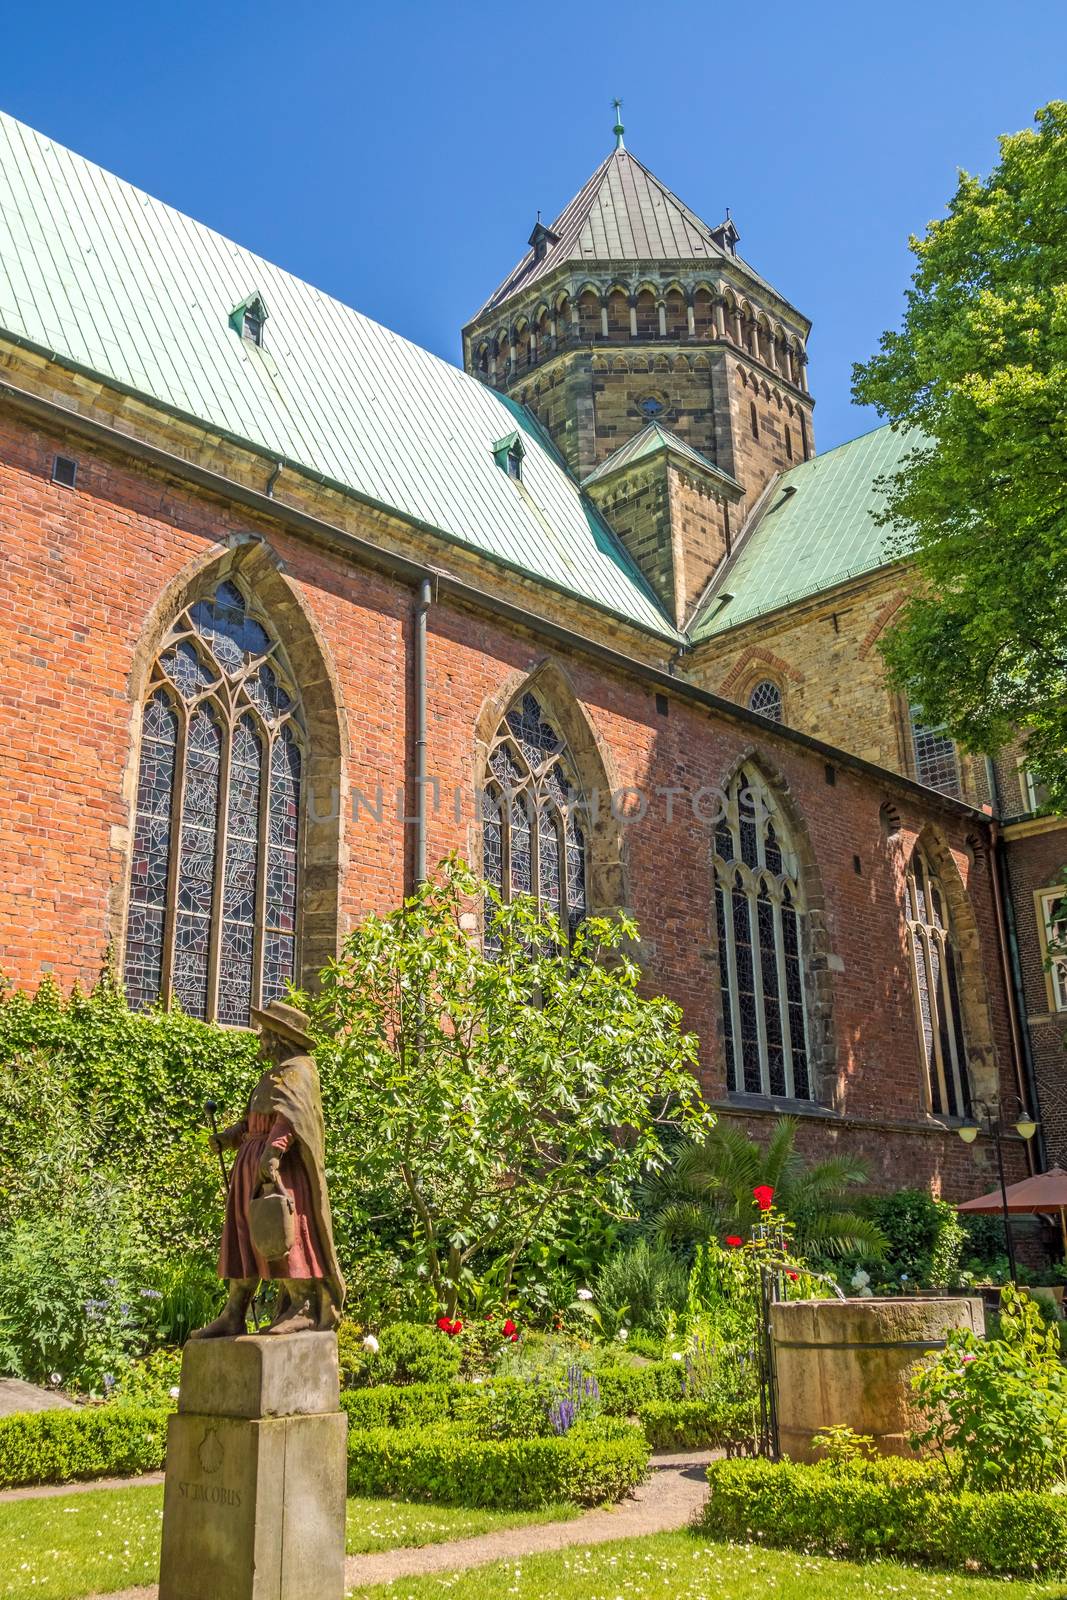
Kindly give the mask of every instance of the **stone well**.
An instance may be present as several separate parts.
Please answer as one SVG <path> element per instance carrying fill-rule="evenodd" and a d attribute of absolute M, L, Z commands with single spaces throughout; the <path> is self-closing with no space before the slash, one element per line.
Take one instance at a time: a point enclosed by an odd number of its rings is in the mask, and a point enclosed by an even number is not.
<path fill-rule="evenodd" d="M 817 1458 L 810 1445 L 813 1434 L 827 1426 L 844 1425 L 873 1438 L 882 1454 L 910 1455 L 909 1434 L 923 1423 L 909 1385 L 915 1367 L 944 1347 L 948 1332 L 961 1327 L 984 1333 L 984 1311 L 979 1297 L 826 1300 L 783 1302 L 771 1306 L 771 1328 L 777 1384 L 781 1453 L 797 1461 Z"/>

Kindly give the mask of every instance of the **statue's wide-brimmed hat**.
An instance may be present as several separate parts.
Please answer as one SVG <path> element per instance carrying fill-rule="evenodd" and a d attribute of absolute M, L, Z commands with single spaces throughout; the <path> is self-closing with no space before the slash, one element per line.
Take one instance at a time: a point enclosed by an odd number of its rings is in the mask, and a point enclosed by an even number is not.
<path fill-rule="evenodd" d="M 288 1045 L 292 1045 L 296 1053 L 311 1053 L 311 1040 L 309 1030 L 309 1019 L 306 1013 L 279 1000 L 274 1000 L 265 1009 L 252 1008 L 251 1019 L 253 1027 L 262 1034 L 269 1034 L 281 1039 Z"/>

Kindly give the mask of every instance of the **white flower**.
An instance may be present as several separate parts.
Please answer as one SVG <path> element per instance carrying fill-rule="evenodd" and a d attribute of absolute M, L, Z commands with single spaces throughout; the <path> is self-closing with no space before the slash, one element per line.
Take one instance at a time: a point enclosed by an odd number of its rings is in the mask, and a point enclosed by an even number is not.
<path fill-rule="evenodd" d="M 471 1382 L 474 1384 L 481 1384 L 484 1380 L 482 1376 L 478 1375 L 472 1377 Z"/>
<path fill-rule="evenodd" d="M 853 1289 L 861 1292 L 870 1284 L 870 1276 L 861 1268 L 857 1268 L 850 1280 L 850 1284 Z"/>
<path fill-rule="evenodd" d="M 677 1351 L 671 1353 L 671 1359 L 675 1361 L 680 1362 L 683 1358 L 682 1353 Z"/>
<path fill-rule="evenodd" d="M 180 1391 L 178 1386 L 172 1386 L 168 1391 L 169 1397 L 172 1399 L 178 1399 Z"/>
<path fill-rule="evenodd" d="M 52 1372 L 50 1375 L 49 1381 L 52 1386 L 57 1387 L 62 1384 L 62 1377 L 60 1373 L 56 1372 Z"/>
<path fill-rule="evenodd" d="M 363 1348 L 372 1354 L 378 1353 L 380 1347 L 379 1342 L 375 1336 L 368 1334 L 363 1338 L 362 1343 Z"/>
<path fill-rule="evenodd" d="M 581 1288 L 577 1290 L 577 1299 L 584 1301 L 592 1301 L 594 1297 L 592 1292 L 587 1288 Z"/>
<path fill-rule="evenodd" d="M 627 1328 L 623 1327 L 617 1331 L 616 1339 L 620 1342 L 625 1343 L 628 1339 L 629 1333 Z"/>

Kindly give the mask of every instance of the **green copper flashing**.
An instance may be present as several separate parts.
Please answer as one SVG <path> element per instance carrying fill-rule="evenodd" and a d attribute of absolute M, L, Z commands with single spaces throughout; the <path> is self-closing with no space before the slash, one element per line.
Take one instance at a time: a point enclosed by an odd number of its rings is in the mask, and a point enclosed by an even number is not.
<path fill-rule="evenodd" d="M 616 97 L 612 102 L 616 115 L 616 121 L 613 130 L 616 141 L 615 149 L 620 150 L 625 150 L 624 137 L 624 128 L 621 118 L 622 99 Z"/>

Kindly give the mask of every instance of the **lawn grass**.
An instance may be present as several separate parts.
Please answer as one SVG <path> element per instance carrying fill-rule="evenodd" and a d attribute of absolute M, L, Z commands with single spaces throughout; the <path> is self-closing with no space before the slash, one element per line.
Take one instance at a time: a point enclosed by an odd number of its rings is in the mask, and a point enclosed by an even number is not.
<path fill-rule="evenodd" d="M 154 1485 L 0 1502 L 0 1600 L 66 1600 L 157 1581 L 162 1510 L 162 1486 Z M 425 1545 L 499 1529 L 573 1517 L 577 1508 L 566 1506 L 535 1512 L 507 1513 L 425 1505 L 381 1499 L 349 1499 L 347 1510 L 346 1547 L 349 1554 L 366 1553 L 409 1545 Z"/>
<path fill-rule="evenodd" d="M 857 1600 L 861 1597 L 892 1596 L 896 1600 L 1063 1600 L 1065 1583 L 1010 1582 L 919 1571 L 892 1563 L 854 1564 L 749 1546 L 715 1543 L 686 1532 L 654 1535 L 486 1565 L 462 1574 L 399 1579 L 391 1584 L 350 1589 L 348 1600 L 440 1600 L 486 1600 L 499 1595 L 507 1600 L 718 1600 Z"/>

